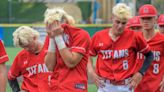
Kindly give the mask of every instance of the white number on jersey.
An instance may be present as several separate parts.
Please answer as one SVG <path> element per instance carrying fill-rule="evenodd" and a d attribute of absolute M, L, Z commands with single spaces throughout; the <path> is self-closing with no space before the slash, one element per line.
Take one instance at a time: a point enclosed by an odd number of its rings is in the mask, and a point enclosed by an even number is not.
<path fill-rule="evenodd" d="M 124 70 L 128 70 L 128 61 L 127 60 L 123 60 L 123 68 Z"/>
<path fill-rule="evenodd" d="M 159 72 L 159 64 L 154 64 L 153 67 L 153 72 L 154 74 L 158 74 Z"/>

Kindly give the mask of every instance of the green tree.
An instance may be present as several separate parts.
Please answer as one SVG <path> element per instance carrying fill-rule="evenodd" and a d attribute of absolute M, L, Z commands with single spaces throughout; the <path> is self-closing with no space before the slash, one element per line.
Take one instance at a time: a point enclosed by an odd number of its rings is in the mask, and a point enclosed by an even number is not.
<path fill-rule="evenodd" d="M 46 9 L 47 8 L 44 3 L 40 2 L 38 3 L 34 2 L 36 3 L 32 2 L 28 3 L 20 2 L 20 0 L 12 0 L 12 1 L 10 0 L 6 1 L 8 0 L 6 0 L 0 1 L 3 3 L 0 3 L 1 8 L 0 9 L 0 23 L 28 23 L 39 22 L 43 21 L 44 16 L 44 12 Z"/>

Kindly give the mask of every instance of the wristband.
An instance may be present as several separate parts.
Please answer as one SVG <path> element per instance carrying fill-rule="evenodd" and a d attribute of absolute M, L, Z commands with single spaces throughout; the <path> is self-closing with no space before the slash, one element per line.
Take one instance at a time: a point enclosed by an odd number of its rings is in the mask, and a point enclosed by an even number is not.
<path fill-rule="evenodd" d="M 56 51 L 54 39 L 52 38 L 50 38 L 49 43 L 48 52 L 55 52 Z"/>
<path fill-rule="evenodd" d="M 62 35 L 59 35 L 55 37 L 55 41 L 59 50 L 64 49 L 62 48 L 66 48 L 66 45 L 63 39 Z"/>

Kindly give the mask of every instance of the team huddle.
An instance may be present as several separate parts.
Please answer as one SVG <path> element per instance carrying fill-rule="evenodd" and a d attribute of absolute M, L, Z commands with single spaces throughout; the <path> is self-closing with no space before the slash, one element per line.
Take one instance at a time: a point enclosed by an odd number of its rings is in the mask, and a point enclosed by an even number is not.
<path fill-rule="evenodd" d="M 87 31 L 71 25 L 75 23 L 74 18 L 68 14 L 61 8 L 57 8 L 47 9 L 44 16 L 44 21 L 46 28 L 47 35 L 44 43 L 38 40 L 39 36 L 39 32 L 30 27 L 26 26 L 22 26 L 16 29 L 13 34 L 13 41 L 15 46 L 23 48 L 17 55 L 14 60 L 12 65 L 8 73 L 8 81 L 11 88 L 13 92 L 88 92 L 88 76 L 90 76 L 92 80 L 97 87 L 98 88 L 97 92 L 164 92 L 164 61 L 164 14 L 162 14 L 158 17 L 158 13 L 156 9 L 153 5 L 148 4 L 144 5 L 139 8 L 138 16 L 132 17 L 131 9 L 126 4 L 120 3 L 113 7 L 112 14 L 113 14 L 112 19 L 113 24 L 111 28 L 104 29 L 96 32 L 91 38 Z M 9 61 L 3 45 L 0 41 L 1 50 L 0 57 L 0 63 L 4 64 L 4 62 Z M 1 79 L 0 82 L 4 83 L 4 89 L 0 87 L 0 92 L 5 92 L 5 80 Z M 23 76 L 23 80 L 20 87 L 17 77 Z M 94 69 L 93 62 L 93 57 L 97 58 L 95 67 Z M 157 24 L 159 28 L 155 28 Z"/>

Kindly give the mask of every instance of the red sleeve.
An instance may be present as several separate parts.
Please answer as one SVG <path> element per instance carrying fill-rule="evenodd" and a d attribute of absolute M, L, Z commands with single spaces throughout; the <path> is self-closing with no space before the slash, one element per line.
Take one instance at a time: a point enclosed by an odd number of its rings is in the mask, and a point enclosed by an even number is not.
<path fill-rule="evenodd" d="M 16 58 L 15 58 L 13 63 L 11 67 L 10 68 L 9 72 L 8 73 L 8 78 L 9 80 L 16 79 L 19 75 L 20 77 L 21 72 L 20 74 L 20 70 L 21 70 L 19 66 L 22 66 L 17 62 L 21 61 L 19 59 L 19 55 L 17 55 Z"/>
<path fill-rule="evenodd" d="M 150 48 L 146 41 L 141 34 L 137 33 L 136 34 L 136 44 L 137 52 L 139 52 L 143 54 L 144 54 L 150 51 Z"/>
<path fill-rule="evenodd" d="M 48 50 L 49 42 L 49 37 L 47 35 L 44 42 L 44 48 L 47 48 Z"/>
<path fill-rule="evenodd" d="M 9 60 L 8 56 L 5 50 L 5 48 L 1 40 L 0 41 L 0 63 L 1 63 L 5 62 Z"/>
<path fill-rule="evenodd" d="M 78 52 L 84 55 L 89 52 L 90 42 L 90 37 L 88 33 L 84 31 L 81 32 L 77 34 L 79 35 L 74 36 L 73 39 L 73 43 L 71 49 L 71 51 L 76 52 Z"/>
<path fill-rule="evenodd" d="M 90 52 L 89 54 L 92 56 L 96 56 L 97 54 L 96 46 L 96 42 L 98 39 L 96 38 L 98 38 L 96 34 L 92 37 L 91 41 Z"/>

